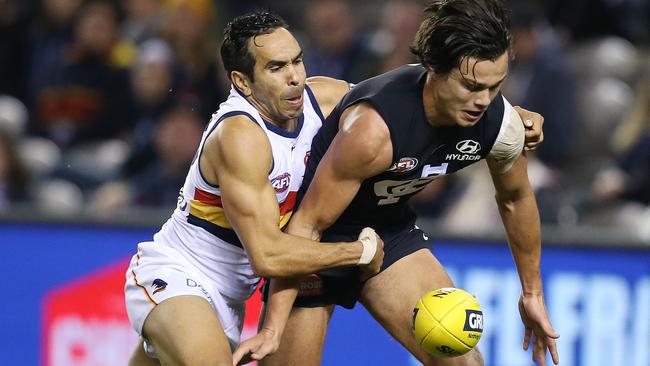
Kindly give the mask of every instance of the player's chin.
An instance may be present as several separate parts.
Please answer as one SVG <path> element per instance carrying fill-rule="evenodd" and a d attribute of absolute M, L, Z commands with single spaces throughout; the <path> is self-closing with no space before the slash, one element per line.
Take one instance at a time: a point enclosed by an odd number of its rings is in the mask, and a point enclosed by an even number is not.
<path fill-rule="evenodd" d="M 292 119 L 299 118 L 303 113 L 303 108 L 301 105 L 301 107 L 293 109 L 287 110 L 283 113 L 286 118 L 288 119 Z"/>

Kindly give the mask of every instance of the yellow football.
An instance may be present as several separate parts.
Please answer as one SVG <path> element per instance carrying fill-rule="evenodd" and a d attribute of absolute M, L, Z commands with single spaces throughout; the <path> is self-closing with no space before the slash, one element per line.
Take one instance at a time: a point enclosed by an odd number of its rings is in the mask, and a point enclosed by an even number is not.
<path fill-rule="evenodd" d="M 419 299 L 413 311 L 413 327 L 416 339 L 423 349 L 432 355 L 439 357 L 455 357 L 466 353 L 476 346 L 482 334 L 483 328 L 483 315 L 479 303 L 475 297 L 462 289 L 454 288 L 442 288 L 427 293 Z"/>

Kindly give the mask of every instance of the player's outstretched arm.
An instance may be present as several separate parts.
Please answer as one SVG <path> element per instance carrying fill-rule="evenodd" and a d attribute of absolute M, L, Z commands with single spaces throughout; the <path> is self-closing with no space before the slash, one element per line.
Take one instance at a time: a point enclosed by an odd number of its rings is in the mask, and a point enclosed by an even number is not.
<path fill-rule="evenodd" d="M 265 307 L 265 311 L 258 334 L 241 343 L 233 355 L 233 366 L 240 362 L 243 364 L 255 360 L 260 360 L 278 349 L 289 316 L 298 292 L 299 278 L 274 278 L 270 282 L 269 298 Z M 364 245 L 364 254 L 360 262 L 365 263 L 367 259 L 371 261 L 365 266 L 372 269 L 365 272 L 373 274 L 379 270 L 383 260 L 383 242 L 371 228 L 364 228 L 358 238 Z"/>
<path fill-rule="evenodd" d="M 269 298 L 265 307 L 265 313 L 257 334 L 241 343 L 233 354 L 233 366 L 240 364 L 245 364 L 254 360 L 261 360 L 266 356 L 273 353 L 278 349 L 289 315 L 298 292 L 298 280 L 293 278 L 285 278 L 280 281 L 278 280 L 271 281 Z"/>
<path fill-rule="evenodd" d="M 278 226 L 280 216 L 277 199 L 268 178 L 268 173 L 272 164 L 271 147 L 263 131 L 254 123 L 244 116 L 235 116 L 222 121 L 206 142 L 201 157 L 201 169 L 206 178 L 213 176 L 212 182 L 217 182 L 220 188 L 223 207 L 226 215 L 244 246 L 254 271 L 260 276 L 269 277 L 283 277 L 309 274 L 338 266 L 352 266 L 357 264 L 363 252 L 363 246 L 361 242 L 322 244 L 315 241 L 286 234 Z"/>
<path fill-rule="evenodd" d="M 504 172 L 497 162 L 488 159 L 488 163 L 496 191 L 496 199 L 500 213 L 507 235 L 512 254 L 516 264 L 522 286 L 522 293 L 519 305 L 521 317 L 525 327 L 524 347 L 527 351 L 531 340 L 533 344 L 533 357 L 540 365 L 545 366 L 546 353 L 548 349 L 555 364 L 559 363 L 556 342 L 559 335 L 552 327 L 544 301 L 540 268 L 541 246 L 540 221 L 534 193 L 528 179 L 527 172 L 527 158 L 523 152 L 510 168 Z"/>

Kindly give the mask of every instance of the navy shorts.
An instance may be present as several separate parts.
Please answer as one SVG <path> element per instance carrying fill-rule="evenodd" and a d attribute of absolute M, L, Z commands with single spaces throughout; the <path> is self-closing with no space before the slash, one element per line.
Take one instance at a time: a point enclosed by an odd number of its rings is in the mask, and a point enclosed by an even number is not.
<path fill-rule="evenodd" d="M 296 307 L 317 307 L 335 304 L 350 309 L 354 307 L 359 298 L 364 282 L 360 280 L 361 271 L 356 267 L 329 270 L 308 276 L 300 282 L 300 289 L 294 305 Z M 383 271 L 398 260 L 421 249 L 431 248 L 427 235 L 416 226 L 410 226 L 401 229 L 388 231 L 377 230 L 384 243 L 384 259 L 381 269 Z M 330 242 L 353 241 L 357 239 L 359 233 L 335 233 L 329 231 L 323 234 L 322 242 Z M 262 289 L 263 299 L 266 303 L 268 296 L 269 279 L 267 279 Z"/>

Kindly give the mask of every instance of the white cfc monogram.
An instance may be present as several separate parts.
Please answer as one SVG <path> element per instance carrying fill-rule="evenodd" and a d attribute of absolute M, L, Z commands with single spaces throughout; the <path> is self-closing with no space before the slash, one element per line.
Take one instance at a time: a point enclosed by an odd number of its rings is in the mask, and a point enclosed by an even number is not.
<path fill-rule="evenodd" d="M 374 191 L 377 196 L 383 198 L 379 200 L 378 205 L 383 205 L 392 204 L 398 202 L 401 197 L 413 194 L 423 189 L 426 185 L 440 176 L 445 175 L 448 167 L 448 163 L 444 163 L 438 166 L 424 165 L 422 172 L 421 177 L 416 179 L 405 181 L 400 181 L 388 180 L 376 182 L 374 186 Z"/>

